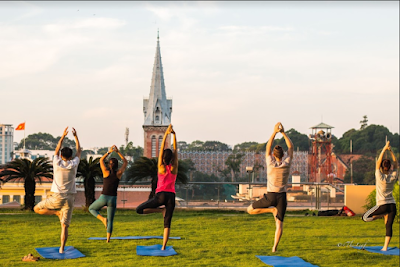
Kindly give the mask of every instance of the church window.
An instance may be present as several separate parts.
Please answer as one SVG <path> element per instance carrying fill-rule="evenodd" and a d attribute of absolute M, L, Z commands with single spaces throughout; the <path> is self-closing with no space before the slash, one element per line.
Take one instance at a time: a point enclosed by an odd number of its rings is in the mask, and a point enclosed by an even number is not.
<path fill-rule="evenodd" d="M 152 157 L 156 157 L 156 137 L 154 136 L 152 136 L 151 141 L 151 155 Z"/>
<path fill-rule="evenodd" d="M 155 118 L 156 123 L 160 122 L 159 121 L 159 117 L 158 114 Z"/>
<path fill-rule="evenodd" d="M 163 138 L 162 136 L 159 136 L 159 140 L 158 138 L 159 144 L 159 149 L 158 147 L 159 151 L 160 151 Z"/>

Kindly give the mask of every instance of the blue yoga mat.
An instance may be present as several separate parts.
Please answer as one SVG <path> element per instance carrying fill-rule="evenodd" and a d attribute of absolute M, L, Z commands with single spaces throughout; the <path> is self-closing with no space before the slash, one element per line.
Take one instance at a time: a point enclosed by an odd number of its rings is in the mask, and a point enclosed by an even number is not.
<path fill-rule="evenodd" d="M 163 239 L 163 237 L 161 236 L 127 236 L 123 237 L 111 237 L 110 239 L 126 240 L 127 239 Z M 90 237 L 89 240 L 106 240 L 106 237 Z M 181 237 L 169 237 L 169 239 L 181 240 Z"/>
<path fill-rule="evenodd" d="M 66 246 L 64 250 L 64 253 L 59 253 L 59 248 L 61 247 L 53 247 L 35 248 L 38 253 L 44 258 L 51 259 L 73 259 L 77 258 L 84 257 L 86 256 L 72 246 Z"/>
<path fill-rule="evenodd" d="M 317 266 L 310 263 L 306 262 L 302 259 L 296 256 L 291 257 L 271 256 L 258 256 L 257 254 L 256 258 L 257 257 L 264 263 L 268 265 L 271 265 L 275 267 L 285 267 L 300 266 L 309 267 L 313 266 Z"/>
<path fill-rule="evenodd" d="M 175 251 L 172 246 L 167 246 L 165 250 L 161 250 L 162 246 L 163 245 L 156 244 L 158 245 L 146 246 L 137 246 L 136 249 L 137 255 L 144 256 L 170 256 L 178 254 Z"/>
<path fill-rule="evenodd" d="M 396 247 L 389 247 L 387 251 L 381 251 L 382 247 L 383 246 L 371 246 L 359 247 L 353 246 L 353 248 L 357 249 L 364 250 L 375 253 L 383 254 L 384 255 L 391 255 L 400 256 L 400 249 Z"/>

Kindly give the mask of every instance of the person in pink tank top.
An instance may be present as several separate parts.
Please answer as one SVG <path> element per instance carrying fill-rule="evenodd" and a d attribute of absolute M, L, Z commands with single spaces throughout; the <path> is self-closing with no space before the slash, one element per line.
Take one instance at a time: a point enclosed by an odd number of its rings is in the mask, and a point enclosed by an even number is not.
<path fill-rule="evenodd" d="M 164 217 L 164 229 L 162 250 L 165 250 L 170 233 L 170 229 L 172 217 L 175 206 L 175 184 L 178 171 L 178 157 L 176 135 L 171 124 L 170 124 L 165 133 L 162 141 L 158 161 L 158 179 L 156 193 L 154 197 L 139 205 L 136 210 L 138 214 L 146 214 L 158 212 L 162 212 Z M 164 149 L 167 136 L 172 133 L 174 136 L 174 140 L 173 144 L 174 152 L 170 149 Z M 164 204 L 165 208 L 158 208 Z"/>

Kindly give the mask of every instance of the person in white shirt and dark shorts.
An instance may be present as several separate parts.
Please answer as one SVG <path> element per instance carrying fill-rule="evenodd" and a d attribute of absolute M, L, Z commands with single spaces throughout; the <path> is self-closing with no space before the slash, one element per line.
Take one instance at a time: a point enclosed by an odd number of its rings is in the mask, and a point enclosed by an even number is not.
<path fill-rule="evenodd" d="M 272 252 L 276 252 L 283 230 L 283 221 L 287 206 L 286 189 L 289 177 L 291 164 L 293 156 L 293 144 L 289 137 L 287 136 L 281 123 L 276 123 L 273 133 L 266 146 L 267 183 L 267 194 L 264 194 L 263 198 L 253 203 L 247 208 L 247 212 L 250 214 L 273 213 L 276 225 L 275 238 Z M 286 156 L 282 147 L 276 145 L 272 152 L 271 150 L 273 142 L 277 133 L 282 133 L 288 148 Z"/>

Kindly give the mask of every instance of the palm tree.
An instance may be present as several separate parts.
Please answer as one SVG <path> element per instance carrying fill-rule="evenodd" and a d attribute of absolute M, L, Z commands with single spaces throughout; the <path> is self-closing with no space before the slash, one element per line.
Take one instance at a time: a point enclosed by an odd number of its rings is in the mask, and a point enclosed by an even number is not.
<path fill-rule="evenodd" d="M 36 181 L 39 181 L 40 184 L 43 177 L 44 178 L 53 179 L 53 168 L 51 162 L 46 158 L 41 157 L 35 159 L 32 161 L 26 158 L 22 159 L 16 159 L 0 166 L 1 169 L 3 169 L 0 173 L 0 180 L 4 183 L 13 180 L 24 180 L 25 196 L 25 205 L 24 209 L 29 210 L 33 210 L 35 203 L 35 197 Z"/>
<path fill-rule="evenodd" d="M 152 189 L 150 194 L 149 199 L 155 195 L 155 191 L 157 186 L 158 176 L 157 177 L 158 169 L 158 158 L 153 158 L 141 157 L 135 161 L 126 171 L 126 178 L 134 183 L 142 179 L 151 178 L 151 185 Z M 179 159 L 178 167 L 177 182 L 185 184 L 187 183 L 188 179 L 187 175 L 188 167 L 186 163 L 180 160 Z"/>
<path fill-rule="evenodd" d="M 89 159 L 89 160 L 85 159 L 81 159 L 79 164 L 78 167 L 77 176 L 79 176 L 83 177 L 85 197 L 85 206 L 88 208 L 95 200 L 95 185 L 96 177 L 102 177 L 102 173 L 99 162 L 100 158 L 93 159 L 92 155 Z"/>

